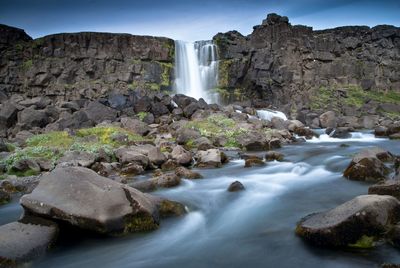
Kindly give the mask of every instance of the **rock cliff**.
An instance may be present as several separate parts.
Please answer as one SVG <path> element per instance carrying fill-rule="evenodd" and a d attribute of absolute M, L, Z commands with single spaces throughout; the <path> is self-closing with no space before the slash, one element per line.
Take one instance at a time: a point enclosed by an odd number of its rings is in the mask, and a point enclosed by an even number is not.
<path fill-rule="evenodd" d="M 170 39 L 146 36 L 135 36 L 128 34 L 97 33 L 89 32 L 56 34 L 33 40 L 22 30 L 0 24 L 0 89 L 8 94 L 21 93 L 31 97 L 44 95 L 57 99 L 69 100 L 83 98 L 91 99 L 100 97 L 111 91 L 124 93 L 132 89 L 161 90 L 169 90 L 173 79 L 174 41 Z"/>
<path fill-rule="evenodd" d="M 340 113 L 352 115 L 367 113 L 375 113 L 380 110 L 387 113 L 400 113 L 400 28 L 386 25 L 382 25 L 371 28 L 364 26 L 351 26 L 325 30 L 315 31 L 310 27 L 290 24 L 288 18 L 273 14 L 269 14 L 262 24 L 254 27 L 254 31 L 248 36 L 244 36 L 235 31 L 217 34 L 213 39 L 218 46 L 220 59 L 219 82 L 219 91 L 230 96 L 245 96 L 265 101 L 259 105 L 270 105 L 282 108 L 287 112 L 295 113 L 300 110 L 307 109 L 322 111 L 328 109 L 332 109 Z"/>

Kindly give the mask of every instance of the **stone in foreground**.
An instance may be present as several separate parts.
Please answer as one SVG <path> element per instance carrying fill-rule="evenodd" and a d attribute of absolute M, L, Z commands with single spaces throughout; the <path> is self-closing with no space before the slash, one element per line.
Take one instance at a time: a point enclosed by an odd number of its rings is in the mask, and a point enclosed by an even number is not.
<path fill-rule="evenodd" d="M 0 267 L 8 267 L 16 265 L 19 263 L 26 262 L 38 257 L 46 252 L 49 247 L 54 243 L 57 236 L 58 230 L 57 226 L 55 225 L 46 226 L 42 225 L 26 224 L 18 222 L 13 222 L 0 227 Z"/>
<path fill-rule="evenodd" d="M 388 195 L 392 196 L 400 200 L 400 181 L 396 180 L 388 180 L 381 183 L 376 184 L 369 187 L 368 192 L 369 194 Z"/>
<path fill-rule="evenodd" d="M 240 181 L 236 181 L 232 183 L 231 183 L 227 190 L 227 191 L 232 192 L 242 191 L 246 189 L 245 188 L 241 182 Z"/>
<path fill-rule="evenodd" d="M 391 225 L 397 223 L 400 219 L 400 203 L 395 197 L 384 195 L 361 195 L 331 210 L 324 212 L 311 214 L 302 219 L 298 224 L 295 232 L 306 241 L 317 246 L 338 247 L 345 247 L 351 244 L 355 244 L 363 237 L 378 237 L 388 230 Z"/>
<path fill-rule="evenodd" d="M 122 184 L 100 176 L 93 171 L 89 169 L 81 167 L 71 167 L 67 168 L 57 168 L 50 173 L 43 176 L 39 184 L 32 193 L 22 197 L 20 202 L 26 212 L 30 214 L 46 218 L 64 221 L 80 228 L 90 230 L 101 233 L 109 233 L 111 234 L 150 230 L 154 229 L 158 227 L 159 220 L 157 207 L 154 201 L 148 196 L 137 190 Z"/>

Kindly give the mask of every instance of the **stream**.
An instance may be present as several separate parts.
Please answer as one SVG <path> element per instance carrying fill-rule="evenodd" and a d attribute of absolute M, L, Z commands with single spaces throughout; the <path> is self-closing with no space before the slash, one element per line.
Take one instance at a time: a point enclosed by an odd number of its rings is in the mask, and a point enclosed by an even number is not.
<path fill-rule="evenodd" d="M 198 180 L 184 180 L 181 186 L 153 193 L 184 203 L 190 212 L 183 217 L 164 220 L 157 231 L 114 238 L 105 238 L 92 235 L 63 238 L 59 244 L 43 258 L 35 261 L 31 267 L 208 267 L 361 267 L 377 267 L 385 262 L 400 263 L 400 255 L 397 250 L 387 245 L 381 245 L 371 250 L 332 250 L 310 247 L 295 235 L 294 231 L 297 221 L 311 213 L 330 209 L 358 195 L 367 193 L 369 184 L 345 179 L 341 174 L 350 161 L 352 155 L 369 146 L 379 146 L 396 154 L 400 154 L 399 142 L 385 139 L 377 139 L 371 133 L 356 133 L 349 139 L 334 139 L 325 135 L 303 143 L 286 146 L 278 151 L 285 154 L 285 162 L 269 162 L 264 167 L 243 168 L 245 161 L 237 159 L 219 169 L 198 170 L 205 178 Z M 13 202 L 0 208 L 0 224 L 4 224 L 18 219 L 22 211 L 16 197 Z M 241 181 L 247 190 L 241 192 L 231 193 L 225 190 L 235 180 Z"/>

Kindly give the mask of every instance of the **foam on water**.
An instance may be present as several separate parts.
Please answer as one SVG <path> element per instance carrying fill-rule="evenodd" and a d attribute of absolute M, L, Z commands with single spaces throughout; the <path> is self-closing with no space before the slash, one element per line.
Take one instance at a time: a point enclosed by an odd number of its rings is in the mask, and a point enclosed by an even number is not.
<path fill-rule="evenodd" d="M 356 132 L 352 132 L 350 138 L 343 139 L 339 138 L 330 137 L 330 136 L 326 134 L 322 134 L 318 137 L 314 137 L 311 139 L 306 141 L 310 143 L 331 142 L 378 142 L 384 140 L 383 138 L 376 138 L 374 134 L 370 133 Z"/>
<path fill-rule="evenodd" d="M 257 114 L 259 118 L 264 119 L 270 121 L 274 117 L 278 117 L 286 121 L 287 119 L 286 115 L 283 112 L 271 110 L 269 109 L 266 109 L 262 110 L 257 110 Z"/>

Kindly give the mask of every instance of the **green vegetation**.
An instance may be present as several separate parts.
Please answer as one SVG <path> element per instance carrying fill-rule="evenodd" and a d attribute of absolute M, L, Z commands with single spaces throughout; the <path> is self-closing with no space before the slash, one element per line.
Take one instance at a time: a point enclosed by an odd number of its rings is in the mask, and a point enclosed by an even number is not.
<path fill-rule="evenodd" d="M 233 62 L 232 58 L 228 60 L 221 60 L 219 61 L 218 70 L 218 86 L 221 88 L 225 88 L 229 86 L 229 70 Z"/>
<path fill-rule="evenodd" d="M 34 40 L 33 40 L 32 44 L 32 48 L 38 48 L 42 46 L 44 42 L 44 38 L 38 38 Z"/>
<path fill-rule="evenodd" d="M 112 126 L 104 126 L 77 130 L 76 136 L 71 136 L 65 131 L 50 132 L 45 134 L 36 135 L 28 139 L 24 148 L 15 148 L 13 154 L 0 162 L 6 165 L 8 173 L 20 176 L 26 176 L 26 173 L 17 173 L 12 171 L 12 166 L 18 161 L 24 159 L 38 159 L 49 160 L 54 165 L 59 158 L 63 156 L 65 152 L 77 150 L 78 151 L 84 151 L 92 153 L 97 153 L 101 149 L 105 151 L 108 155 L 113 156 L 113 149 L 125 144 L 128 144 L 136 142 L 146 141 L 146 139 L 139 135 L 128 130 Z M 125 139 L 118 139 L 117 136 L 123 136 Z"/>
<path fill-rule="evenodd" d="M 358 241 L 353 244 L 349 244 L 348 246 L 354 248 L 364 249 L 373 248 L 374 246 L 374 237 L 366 236 L 368 235 L 363 235 Z"/>
<path fill-rule="evenodd" d="M 144 118 L 149 114 L 146 112 L 141 112 L 137 113 L 138 118 L 142 121 L 144 120 Z"/>
<path fill-rule="evenodd" d="M 193 121 L 189 122 L 186 127 L 198 130 L 202 136 L 209 138 L 221 137 L 225 137 L 227 140 L 225 146 L 230 148 L 235 147 L 240 147 L 236 139 L 240 134 L 246 133 L 246 130 L 241 128 L 237 128 L 234 120 L 227 117 L 223 115 L 212 115 L 206 119 Z M 189 146 L 194 144 L 185 144 Z"/>
<path fill-rule="evenodd" d="M 334 110 L 338 110 L 342 105 L 343 101 L 346 105 L 353 106 L 359 108 L 363 106 L 367 101 L 371 100 L 376 101 L 380 103 L 389 103 L 400 104 L 400 93 L 396 92 L 392 90 L 378 91 L 374 90 L 364 90 L 360 87 L 355 85 L 347 85 L 340 88 L 345 92 L 345 96 L 341 95 L 337 88 L 329 87 L 321 87 L 318 89 L 314 90 L 313 94 L 311 94 L 311 102 L 310 107 L 314 110 L 325 110 L 329 107 Z M 391 116 L 400 116 L 397 114 L 392 114 Z M 390 113 L 388 115 L 390 118 Z"/>
<path fill-rule="evenodd" d="M 23 69 L 26 71 L 30 69 L 31 67 L 32 69 L 33 64 L 33 60 L 31 59 L 24 61 L 22 64 Z"/>

